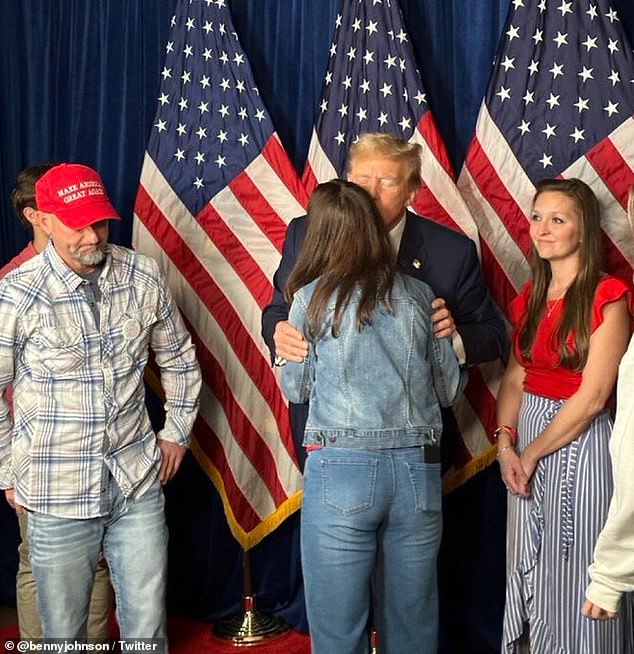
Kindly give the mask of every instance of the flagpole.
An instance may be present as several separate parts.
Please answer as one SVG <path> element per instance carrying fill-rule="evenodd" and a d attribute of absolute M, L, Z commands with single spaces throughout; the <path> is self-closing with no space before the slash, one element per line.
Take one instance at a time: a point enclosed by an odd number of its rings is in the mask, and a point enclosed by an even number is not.
<path fill-rule="evenodd" d="M 242 550 L 243 592 L 242 604 L 243 612 L 229 619 L 218 622 L 213 629 L 216 636 L 221 639 L 233 642 L 236 647 L 255 645 L 266 639 L 275 638 L 288 631 L 289 627 L 281 618 L 257 612 L 255 596 L 253 589 L 250 555 L 249 550 Z"/>

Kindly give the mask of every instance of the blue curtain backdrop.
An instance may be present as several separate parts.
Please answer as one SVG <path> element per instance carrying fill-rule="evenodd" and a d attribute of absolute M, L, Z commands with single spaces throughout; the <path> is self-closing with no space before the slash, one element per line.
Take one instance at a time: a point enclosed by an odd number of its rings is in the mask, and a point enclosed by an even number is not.
<path fill-rule="evenodd" d="M 99 168 L 114 202 L 126 220 L 112 225 L 112 240 L 129 245 L 132 212 L 146 140 L 153 121 L 165 44 L 175 0 L 10 0 L 0 4 L 0 265 L 24 247 L 28 238 L 13 214 L 8 198 L 15 176 L 22 168 L 48 159 L 80 161 Z M 340 0 L 229 0 L 235 25 L 265 101 L 282 140 L 300 172 L 303 168 Z M 492 60 L 511 0 L 399 0 L 434 114 L 457 170 L 462 164 L 489 76 Z M 167 489 L 167 508 L 171 534 L 169 603 L 173 610 L 208 619 L 230 614 L 239 608 L 241 589 L 240 551 L 228 531 L 216 491 L 190 456 L 179 474 Z M 470 621 L 476 624 L 462 645 L 455 640 L 444 651 L 462 652 L 492 651 L 499 629 L 495 619 L 483 620 L 478 611 L 483 604 L 492 606 L 491 615 L 499 615 L 502 600 L 504 502 L 495 468 L 481 474 L 445 500 L 445 521 L 460 534 L 443 553 L 442 569 L 452 572 L 455 595 L 466 598 L 462 607 L 447 601 L 443 608 L 458 624 Z M 294 624 L 303 624 L 297 562 L 297 518 L 291 518 L 252 552 L 254 580 L 261 607 L 280 612 Z M 17 535 L 15 519 L 5 502 L 0 502 L 0 601 L 13 601 Z M 630 0 L 613 1 L 634 41 L 634 3 Z M 468 538 L 473 526 L 486 535 L 484 540 Z M 477 588 L 478 578 L 495 581 Z M 474 560 L 481 577 L 473 576 Z"/>

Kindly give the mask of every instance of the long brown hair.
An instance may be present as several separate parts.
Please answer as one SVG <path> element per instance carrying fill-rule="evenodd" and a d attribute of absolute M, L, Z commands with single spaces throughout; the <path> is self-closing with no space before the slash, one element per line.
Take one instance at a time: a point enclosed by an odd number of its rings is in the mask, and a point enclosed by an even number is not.
<path fill-rule="evenodd" d="M 319 278 L 307 312 L 306 337 L 313 341 L 323 335 L 324 321 L 331 296 L 336 292 L 337 296 L 331 332 L 334 337 L 338 335 L 342 314 L 356 288 L 360 288 L 360 299 L 357 315 L 357 328 L 370 323 L 377 304 L 383 304 L 391 311 L 390 294 L 396 272 L 396 258 L 380 213 L 370 195 L 358 185 L 344 180 L 333 180 L 318 186 L 311 197 L 308 208 L 308 226 L 306 236 L 296 263 L 288 279 L 285 296 L 289 305 L 299 288 Z"/>
<path fill-rule="evenodd" d="M 581 267 L 575 279 L 565 294 L 565 307 L 556 335 L 561 365 L 580 372 L 586 364 L 588 354 L 592 316 L 592 308 L 595 291 L 601 275 L 602 256 L 599 203 L 595 195 L 588 185 L 577 179 L 546 179 L 537 184 L 533 204 L 542 193 L 555 191 L 564 194 L 573 200 L 580 220 L 581 233 L 580 254 Z M 543 316 L 546 306 L 548 289 L 552 276 L 551 267 L 547 261 L 539 257 L 533 247 L 531 266 L 533 277 L 533 285 L 528 302 L 527 313 L 520 333 L 519 342 L 522 353 L 527 359 L 531 359 L 531 351 L 538 325 Z M 574 333 L 576 353 L 565 344 L 570 333 Z"/>

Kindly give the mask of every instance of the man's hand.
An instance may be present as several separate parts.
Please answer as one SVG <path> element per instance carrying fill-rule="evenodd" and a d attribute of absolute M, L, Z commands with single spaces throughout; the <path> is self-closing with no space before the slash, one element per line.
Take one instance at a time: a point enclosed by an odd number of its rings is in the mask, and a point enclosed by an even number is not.
<path fill-rule="evenodd" d="M 304 338 L 302 333 L 296 329 L 287 321 L 279 321 L 276 325 L 273 337 L 277 355 L 294 362 L 300 363 L 307 356 L 309 349 L 309 345 Z"/>
<path fill-rule="evenodd" d="M 18 504 L 16 504 L 15 499 L 15 491 L 12 487 L 11 489 L 5 489 L 5 497 L 10 506 L 15 510 L 17 514 L 22 514 L 26 513 L 26 509 L 22 506 Z"/>
<path fill-rule="evenodd" d="M 451 313 L 446 307 L 445 300 L 442 298 L 435 298 L 432 303 L 432 307 L 434 310 L 431 317 L 432 324 L 435 336 L 441 338 L 451 336 L 456 332 L 456 326 Z"/>
<path fill-rule="evenodd" d="M 162 485 L 166 484 L 175 475 L 179 468 L 187 448 L 172 442 L 157 438 L 157 442 L 162 454 L 162 459 L 159 471 L 159 478 Z"/>
<path fill-rule="evenodd" d="M 611 612 L 604 609 L 595 604 L 588 600 L 586 600 L 583 605 L 581 611 L 583 615 L 589 618 L 596 620 L 601 620 L 614 619 L 618 616 L 618 612 Z"/>

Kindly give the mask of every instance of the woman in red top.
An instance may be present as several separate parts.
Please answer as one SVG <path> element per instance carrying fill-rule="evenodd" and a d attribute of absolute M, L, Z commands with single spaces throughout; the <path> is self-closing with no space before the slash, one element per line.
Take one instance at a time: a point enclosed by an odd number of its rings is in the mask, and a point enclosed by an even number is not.
<path fill-rule="evenodd" d="M 578 179 L 541 181 L 537 186 L 530 218 L 530 234 L 533 244 L 532 279 L 510 306 L 513 325 L 513 352 L 498 395 L 498 456 L 502 477 L 509 491 L 507 537 L 507 587 L 503 637 L 503 652 L 559 653 L 618 654 L 633 651 L 631 607 L 622 611 L 619 621 L 599 622 L 583 617 L 578 609 L 583 602 L 594 545 L 606 517 L 613 486 L 608 445 L 612 424 L 606 405 L 611 395 L 620 360 L 627 347 L 631 328 L 630 289 L 625 282 L 601 273 L 601 233 L 598 201 L 589 187 Z"/>

